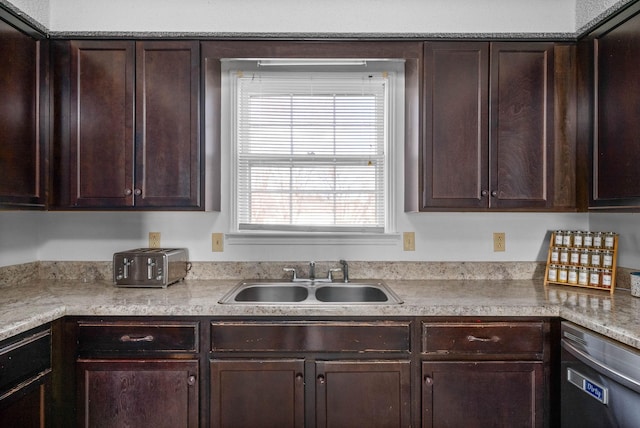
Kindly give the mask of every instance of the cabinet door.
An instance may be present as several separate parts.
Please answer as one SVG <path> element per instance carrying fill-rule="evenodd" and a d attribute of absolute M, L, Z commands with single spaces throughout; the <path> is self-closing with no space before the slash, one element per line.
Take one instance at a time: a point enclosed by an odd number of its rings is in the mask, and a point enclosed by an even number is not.
<path fill-rule="evenodd" d="M 28 428 L 42 428 L 50 425 L 48 418 L 49 411 L 47 407 L 48 403 L 47 396 L 48 382 L 31 387 L 22 389 L 13 393 L 12 397 L 0 401 L 0 426 L 5 427 Z"/>
<path fill-rule="evenodd" d="M 1 20 L 0 21 L 0 51 L 4 60 L 0 64 L 0 169 L 2 176 L 0 183 L 0 203 L 25 206 L 42 206 L 44 202 L 43 190 L 44 176 L 42 166 L 43 161 L 41 151 L 38 110 L 39 106 L 39 68 L 41 60 L 39 53 L 40 43 Z"/>
<path fill-rule="evenodd" d="M 87 359 L 78 361 L 78 426 L 90 428 L 102 427 L 159 428 L 194 428 L 198 426 L 198 360 L 95 360 Z"/>
<path fill-rule="evenodd" d="M 145 41 L 136 43 L 136 206 L 149 207 L 198 207 L 200 203 L 200 156 L 198 108 L 199 92 L 199 43 L 195 41 Z"/>
<path fill-rule="evenodd" d="M 533 43 L 514 42 L 510 43 L 493 43 L 491 47 L 491 113 L 490 136 L 490 208 L 522 208 L 549 207 L 553 202 L 553 140 L 554 66 L 553 43 Z"/>
<path fill-rule="evenodd" d="M 358 427 L 411 427 L 411 416 L 410 365 L 409 361 L 317 361 L 316 366 L 316 424 L 317 428 Z"/>
<path fill-rule="evenodd" d="M 425 44 L 424 91 L 424 143 L 421 166 L 422 188 L 422 208 L 486 208 L 488 204 L 488 75 L 489 43 L 473 42 L 434 42 Z"/>
<path fill-rule="evenodd" d="M 210 428 L 230 428 L 252 427 L 273 428 L 304 428 L 304 360 L 212 360 L 211 365 L 211 415 Z"/>
<path fill-rule="evenodd" d="M 71 45 L 70 124 L 70 206 L 99 207 L 131 206 L 134 202 L 134 86 L 134 43 L 125 41 L 72 41 Z"/>
<path fill-rule="evenodd" d="M 543 363 L 539 362 L 422 362 L 422 408 L 423 428 L 454 427 L 478 428 L 491 427 L 542 427 L 544 418 L 543 404 L 544 400 Z"/>
<path fill-rule="evenodd" d="M 638 59 L 640 55 L 640 15 L 636 15 L 595 41 L 596 81 L 596 136 L 594 149 L 592 206 L 640 206 L 640 142 L 638 138 L 640 131 L 640 79 L 638 75 Z"/>

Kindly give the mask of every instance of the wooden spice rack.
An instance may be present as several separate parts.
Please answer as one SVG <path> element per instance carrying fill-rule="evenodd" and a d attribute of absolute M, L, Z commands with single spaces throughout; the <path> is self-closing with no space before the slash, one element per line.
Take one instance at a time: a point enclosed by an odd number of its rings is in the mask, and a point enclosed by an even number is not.
<path fill-rule="evenodd" d="M 616 283 L 617 265 L 618 243 L 618 235 L 614 234 L 614 239 L 613 248 L 592 248 L 581 246 L 566 245 L 558 246 L 556 243 L 556 232 L 552 232 L 550 240 L 544 279 L 544 285 L 555 284 L 575 287 L 588 288 L 608 291 L 613 295 Z M 590 270 L 588 275 L 591 275 L 591 270 L 593 267 L 587 264 L 577 263 L 579 264 L 571 263 L 570 259 L 565 263 L 559 260 L 558 262 L 552 262 L 552 253 L 555 248 L 567 249 L 569 252 L 587 250 L 591 251 L 598 250 L 607 250 L 612 251 L 612 263 L 611 268 L 607 268 L 611 273 L 611 286 L 596 285 L 590 285 L 591 281 L 588 281 L 587 284 L 581 283 L 570 283 L 569 281 L 549 280 L 549 274 L 550 266 L 555 265 L 560 269 L 564 268 L 568 269 L 585 267 Z M 579 231 L 583 233 L 587 232 Z"/>

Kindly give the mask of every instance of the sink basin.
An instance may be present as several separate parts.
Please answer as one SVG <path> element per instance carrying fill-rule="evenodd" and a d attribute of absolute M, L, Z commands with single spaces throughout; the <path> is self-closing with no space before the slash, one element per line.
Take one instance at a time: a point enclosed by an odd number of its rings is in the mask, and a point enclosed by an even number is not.
<path fill-rule="evenodd" d="M 316 289 L 315 296 L 318 301 L 325 302 L 387 302 L 389 298 L 383 289 L 377 286 L 361 285 L 363 286 L 351 286 L 347 287 L 331 286 L 320 287 Z"/>
<path fill-rule="evenodd" d="M 384 283 L 380 281 L 360 281 L 345 283 L 307 282 L 300 283 L 288 282 L 258 281 L 243 281 L 238 284 L 220 300 L 220 304 L 244 304 L 259 305 L 274 304 L 279 305 L 283 304 L 318 305 L 355 304 L 359 305 L 370 304 L 401 304 L 402 300 Z"/>
<path fill-rule="evenodd" d="M 238 302 L 300 302 L 304 300 L 308 297 L 309 293 L 306 287 L 294 285 L 248 284 L 246 287 L 242 287 L 235 296 L 234 300 Z"/>

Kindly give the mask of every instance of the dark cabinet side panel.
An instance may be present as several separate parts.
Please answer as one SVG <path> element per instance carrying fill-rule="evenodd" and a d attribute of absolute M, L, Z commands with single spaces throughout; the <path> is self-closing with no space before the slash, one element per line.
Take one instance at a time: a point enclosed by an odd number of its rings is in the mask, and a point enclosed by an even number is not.
<path fill-rule="evenodd" d="M 552 203 L 553 157 L 553 105 L 554 101 L 553 82 L 553 65 L 554 59 L 552 43 L 493 43 L 492 48 L 491 73 L 491 116 L 490 139 L 492 158 L 491 198 L 490 205 L 494 207 L 546 207 Z"/>
<path fill-rule="evenodd" d="M 136 183 L 142 193 L 136 197 L 136 206 L 200 206 L 200 156 L 198 108 L 199 92 L 199 45 L 198 41 L 166 42 L 145 41 L 136 43 L 136 148 Z"/>
<path fill-rule="evenodd" d="M 11 205 L 32 206 L 42 206 L 44 202 L 44 181 L 42 151 L 40 141 L 39 122 L 40 48 L 40 42 L 24 34 L 0 19 L 0 50 L 3 59 L 0 68 L 0 169 L 2 176 L 0 183 L 0 204 L 6 203 Z"/>
<path fill-rule="evenodd" d="M 438 42 L 425 44 L 424 89 L 424 140 L 421 176 L 423 180 L 422 207 L 487 208 L 488 171 L 488 69 L 489 43 Z"/>
<path fill-rule="evenodd" d="M 72 206 L 102 207 L 133 205 L 133 150 L 134 44 L 130 42 L 72 41 L 71 51 L 70 162 L 71 167 L 70 182 L 70 201 Z"/>
<path fill-rule="evenodd" d="M 638 59 L 640 55 L 640 15 L 637 15 L 595 40 L 596 82 L 596 138 L 594 150 L 594 181 L 592 206 L 640 205 L 640 144 L 638 137 L 640 130 L 640 81 L 638 69 Z"/>

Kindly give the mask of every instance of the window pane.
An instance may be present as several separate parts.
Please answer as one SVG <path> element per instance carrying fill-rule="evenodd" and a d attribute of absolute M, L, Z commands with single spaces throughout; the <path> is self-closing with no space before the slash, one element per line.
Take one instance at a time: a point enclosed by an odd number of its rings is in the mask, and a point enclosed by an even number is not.
<path fill-rule="evenodd" d="M 369 227 L 379 229 L 385 225 L 385 166 L 387 86 L 387 78 L 373 73 L 359 73 L 255 73 L 248 77 L 238 77 L 237 122 L 237 209 L 239 225 L 272 225 L 274 229 L 297 226 Z"/>

